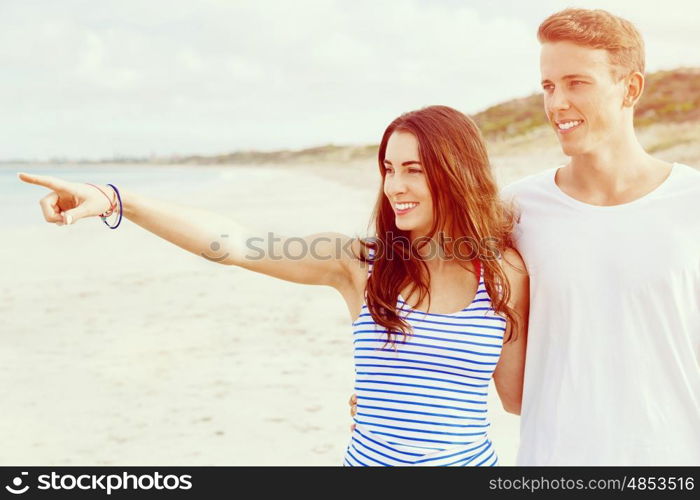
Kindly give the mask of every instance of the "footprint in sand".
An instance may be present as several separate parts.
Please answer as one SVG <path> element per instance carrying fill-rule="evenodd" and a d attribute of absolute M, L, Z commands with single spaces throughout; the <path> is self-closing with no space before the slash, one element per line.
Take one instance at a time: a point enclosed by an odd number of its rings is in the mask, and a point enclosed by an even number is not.
<path fill-rule="evenodd" d="M 277 423 L 277 424 L 282 423 L 286 423 L 287 421 L 287 419 L 286 418 L 278 417 L 269 417 L 264 419 L 266 422 Z"/>

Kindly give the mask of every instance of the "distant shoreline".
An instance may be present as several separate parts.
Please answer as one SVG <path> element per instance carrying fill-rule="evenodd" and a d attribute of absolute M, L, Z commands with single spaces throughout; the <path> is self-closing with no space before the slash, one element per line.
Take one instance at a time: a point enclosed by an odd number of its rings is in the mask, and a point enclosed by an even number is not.
<path fill-rule="evenodd" d="M 169 167 L 175 166 L 204 168 L 211 167 L 250 167 L 263 166 L 275 168 L 300 167 L 346 166 L 361 163 L 376 163 L 378 145 L 352 146 L 327 145 L 294 151 L 286 150 L 262 152 L 249 151 L 207 156 L 203 155 L 139 158 L 33 160 L 29 159 L 11 160 L 0 160 L 0 168 L 31 166 L 43 166 L 61 168 L 79 168 L 91 166 L 108 167 L 130 166 Z M 696 140 L 700 135 L 700 119 L 683 122 L 659 123 L 638 127 L 638 136 L 646 150 L 656 156 L 700 166 L 700 143 Z M 486 140 L 489 155 L 495 163 L 504 157 L 525 156 L 560 153 L 560 149 L 554 133 L 546 125 L 512 137 Z"/>

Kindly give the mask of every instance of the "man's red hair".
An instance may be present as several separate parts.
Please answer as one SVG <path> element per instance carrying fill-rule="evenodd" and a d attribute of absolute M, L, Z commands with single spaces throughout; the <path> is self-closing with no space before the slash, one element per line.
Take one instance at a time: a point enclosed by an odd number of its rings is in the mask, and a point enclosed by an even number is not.
<path fill-rule="evenodd" d="M 569 8 L 551 15 L 540 24 L 537 35 L 540 43 L 566 41 L 590 48 L 607 50 L 611 64 L 616 67 L 616 73 L 620 76 L 634 72 L 644 73 L 645 67 L 644 43 L 641 35 L 637 29 L 631 22 L 616 16 L 604 10 L 594 10 Z"/>

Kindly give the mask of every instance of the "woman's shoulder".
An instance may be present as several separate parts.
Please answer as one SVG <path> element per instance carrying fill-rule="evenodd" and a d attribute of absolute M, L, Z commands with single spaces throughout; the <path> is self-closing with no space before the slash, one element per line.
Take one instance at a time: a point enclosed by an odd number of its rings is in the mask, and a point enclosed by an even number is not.
<path fill-rule="evenodd" d="M 345 261 L 349 267 L 355 283 L 364 287 L 368 277 L 372 270 L 377 251 L 376 239 L 356 237 L 347 242 L 347 258 Z"/>
<path fill-rule="evenodd" d="M 502 253 L 499 260 L 498 260 L 507 276 L 510 280 L 514 279 L 518 279 L 518 277 L 525 278 L 528 276 L 527 268 L 524 261 L 518 251 L 511 247 L 507 247 Z"/>
<path fill-rule="evenodd" d="M 352 249 L 354 255 L 360 262 L 369 264 L 370 265 L 374 262 L 377 257 L 377 254 L 379 250 L 379 244 L 378 239 L 374 237 L 362 238 L 357 237 L 353 240 Z"/>

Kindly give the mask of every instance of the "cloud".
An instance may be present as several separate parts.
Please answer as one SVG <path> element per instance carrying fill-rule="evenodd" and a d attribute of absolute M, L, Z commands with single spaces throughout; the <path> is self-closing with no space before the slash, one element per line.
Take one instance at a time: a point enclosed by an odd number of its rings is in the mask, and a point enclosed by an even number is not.
<path fill-rule="evenodd" d="M 387 123 L 401 112 L 431 104 L 446 104 L 473 113 L 499 101 L 533 92 L 538 88 L 536 25 L 544 16 L 565 5 L 561 1 L 523 2 L 409 1 L 197 1 L 128 1 L 117 2 L 47 1 L 3 2 L 0 6 L 0 63 L 6 75 L 0 82 L 0 133 L 7 139 L 0 144 L 0 157 L 105 156 L 120 154 L 214 153 L 249 148 L 301 147 L 331 142 L 342 143 L 376 142 Z M 648 7 L 632 9 L 630 2 L 611 2 L 625 13 L 633 11 L 648 39 L 650 65 L 674 62 L 700 65 L 697 52 L 683 49 L 694 35 L 679 36 L 670 29 L 673 25 L 690 27 L 694 7 L 688 1 L 684 16 L 670 8 L 661 15 Z"/>

